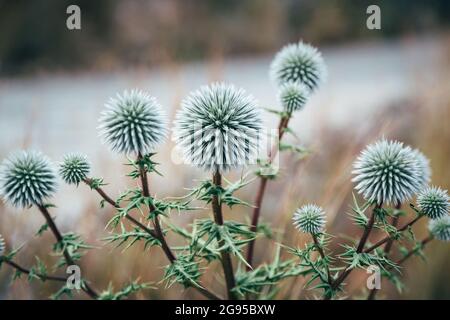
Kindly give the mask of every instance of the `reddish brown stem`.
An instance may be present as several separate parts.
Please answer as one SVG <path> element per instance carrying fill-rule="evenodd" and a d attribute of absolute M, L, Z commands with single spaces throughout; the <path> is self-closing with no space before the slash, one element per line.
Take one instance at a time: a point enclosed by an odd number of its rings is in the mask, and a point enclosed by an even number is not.
<path fill-rule="evenodd" d="M 364 251 L 364 252 L 368 253 L 372 251 L 391 240 L 395 239 L 394 236 L 386 236 L 386 237 L 380 240 L 376 243 Z M 403 226 L 401 228 L 397 229 L 397 233 L 402 232 L 414 224 L 424 216 L 422 215 L 418 215 L 417 217 Z"/>
<path fill-rule="evenodd" d="M 356 253 L 360 253 L 364 251 L 364 247 L 369 237 L 371 231 L 375 222 L 376 211 L 381 208 L 381 204 L 376 206 L 372 212 L 368 222 L 364 229 L 363 235 L 362 236 L 357 247 Z M 348 266 L 332 284 L 332 290 L 336 290 L 349 275 L 352 271 L 353 269 L 349 267 Z M 325 299 L 329 299 L 331 297 L 325 297 Z"/>
<path fill-rule="evenodd" d="M 322 259 L 325 260 L 326 258 L 325 254 L 322 247 L 319 242 L 316 235 L 312 235 L 312 236 L 315 246 L 317 249 Z M 330 272 L 328 265 L 326 266 L 327 280 L 330 285 L 332 281 L 332 280 Z"/>
<path fill-rule="evenodd" d="M 51 216 L 47 209 L 44 205 L 37 205 L 39 209 L 43 215 L 46 220 L 48 226 L 52 232 L 58 244 L 63 242 L 63 237 L 53 220 Z M 83 291 L 84 291 L 93 299 L 97 299 L 98 295 L 95 290 L 94 290 L 85 282 L 82 287 Z M 63 255 L 65 259 L 68 266 L 73 265 L 77 265 L 66 248 L 63 251 Z"/>
<path fill-rule="evenodd" d="M 392 248 L 394 241 L 394 239 L 390 239 L 386 244 L 384 250 L 384 254 L 387 258 Z M 395 216 L 393 217 L 392 218 L 391 225 L 396 228 L 397 228 L 400 216 L 399 217 L 399 212 L 395 212 Z M 377 288 L 373 288 L 370 292 L 368 298 L 368 300 L 374 300 L 376 295 L 379 290 Z M 401 209 L 401 203 L 398 203 L 395 208 L 396 210 L 397 211 Z"/>
<path fill-rule="evenodd" d="M 149 234 L 153 237 L 156 238 L 156 233 L 151 229 L 146 226 L 129 214 L 126 214 L 125 217 L 127 219 L 140 228 Z M 99 187 L 94 187 L 96 188 L 93 188 L 104 200 L 117 209 L 120 209 L 120 206 L 110 197 L 109 197 L 103 189 Z M 84 182 L 89 186 L 92 188 L 92 179 L 85 179 Z"/>
<path fill-rule="evenodd" d="M 66 282 L 67 278 L 55 276 L 41 274 L 39 273 L 33 273 L 33 275 L 38 277 L 40 280 L 44 281 L 49 280 L 62 282 Z M 32 272 L 30 270 L 25 268 L 14 262 L 9 260 L 5 260 L 1 261 L 8 265 L 22 273 L 29 275 Z"/>
<path fill-rule="evenodd" d="M 254 203 L 254 207 L 252 215 L 251 226 L 250 230 L 253 232 L 257 232 L 258 223 L 261 212 L 262 205 L 268 180 L 268 178 L 264 176 L 260 176 L 260 182 Z M 290 114 L 281 118 L 278 128 L 278 139 L 280 142 L 288 125 L 291 116 Z M 247 270 L 250 271 L 253 261 L 254 254 L 255 238 L 249 244 L 247 254 L 247 264 L 248 262 Z M 268 163 L 271 164 L 278 151 L 279 146 L 278 144 L 271 149 L 268 155 Z"/>
<path fill-rule="evenodd" d="M 168 259 L 172 264 L 176 258 L 174 254 L 171 250 L 167 243 L 159 221 L 159 217 L 155 215 L 153 220 L 153 224 L 157 238 L 160 242 L 163 250 Z M 142 192 L 144 197 L 150 197 L 150 194 L 148 184 L 147 173 L 145 167 L 139 164 L 139 169 L 141 180 L 142 188 Z M 149 208 L 151 214 L 155 209 L 154 205 L 150 205 Z M 143 157 L 139 153 L 138 161 L 141 161 Z"/>
<path fill-rule="evenodd" d="M 397 265 L 401 265 L 402 264 L 415 254 L 417 251 L 418 250 L 414 249 L 412 250 L 411 250 L 401 259 L 397 262 L 395 264 Z M 424 248 L 426 245 L 428 243 L 433 240 L 433 236 L 429 235 L 431 236 L 429 236 L 421 241 L 421 243 L 420 248 Z M 368 300 L 374 300 L 376 296 L 377 291 L 379 291 L 376 289 L 372 289 L 367 299 Z M 394 267 L 391 267 L 387 269 L 391 269 Z"/>
<path fill-rule="evenodd" d="M 411 250 L 401 259 L 395 264 L 400 265 L 402 264 L 417 252 L 417 250 L 413 250 L 415 249 Z M 420 247 L 422 248 L 428 243 L 434 239 L 432 235 L 429 236 L 421 241 L 421 245 Z"/>
<path fill-rule="evenodd" d="M 160 242 L 163 250 L 167 258 L 171 264 L 175 263 L 177 258 L 170 248 L 167 243 L 159 221 L 159 219 L 156 215 L 153 220 L 154 228 L 155 228 L 154 232 L 155 236 Z M 150 197 L 150 193 L 148 183 L 147 173 L 145 169 L 142 165 L 139 165 L 139 169 L 141 180 L 143 196 Z M 204 287 L 200 287 L 192 283 L 193 287 L 204 296 L 209 299 L 214 300 L 221 300 L 221 298 L 216 295 L 205 288 Z M 150 204 L 149 209 L 150 213 L 155 210 L 154 206 Z M 138 161 L 142 160 L 142 155 L 138 154 Z"/>

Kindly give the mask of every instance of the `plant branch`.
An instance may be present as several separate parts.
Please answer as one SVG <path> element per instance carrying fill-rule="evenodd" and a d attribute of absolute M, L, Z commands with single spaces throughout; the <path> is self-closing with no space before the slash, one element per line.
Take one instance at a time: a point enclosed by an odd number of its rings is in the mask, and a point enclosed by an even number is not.
<path fill-rule="evenodd" d="M 161 226 L 159 222 L 159 219 L 156 215 L 153 221 L 155 230 L 152 230 L 152 235 L 160 241 L 163 250 L 167 258 L 172 265 L 177 258 L 168 245 L 164 236 Z M 141 180 L 143 196 L 150 197 L 150 193 L 148 183 L 147 173 L 145 169 L 142 165 L 139 165 L 139 169 Z M 196 285 L 192 282 L 194 288 L 204 296 L 209 299 L 214 300 L 222 300 L 220 297 L 201 286 Z M 155 210 L 154 206 L 150 204 L 149 209 L 150 213 Z M 138 156 L 138 161 L 142 159 L 142 155 L 140 153 Z"/>
<path fill-rule="evenodd" d="M 380 240 L 376 243 L 364 251 L 366 253 L 368 253 L 372 251 L 391 240 L 395 240 L 395 236 L 390 235 Z M 424 216 L 425 215 L 418 215 L 416 218 L 407 223 L 403 226 L 402 227 L 397 229 L 397 233 L 405 231 L 407 229 L 414 224 Z"/>
<path fill-rule="evenodd" d="M 227 290 L 228 299 L 234 299 L 234 295 L 232 290 L 235 286 L 235 282 L 233 268 L 231 258 L 229 253 L 221 250 L 221 260 L 225 278 Z M 214 194 L 212 198 L 212 207 L 215 221 L 217 225 L 222 226 L 224 222 L 223 220 L 222 207 L 219 199 L 217 194 Z M 217 170 L 213 175 L 213 182 L 216 187 L 221 187 L 221 173 Z M 223 247 L 225 242 L 221 239 L 219 241 L 219 247 Z"/>
<path fill-rule="evenodd" d="M 395 264 L 400 265 L 402 264 L 411 257 L 417 252 L 417 249 L 412 249 L 401 259 Z M 427 244 L 433 240 L 435 238 L 431 235 L 430 234 L 427 238 L 423 239 L 420 243 L 420 248 L 422 248 Z"/>
<path fill-rule="evenodd" d="M 375 222 L 376 211 L 382 207 L 382 205 L 377 205 L 372 212 L 368 222 L 365 227 L 357 248 L 356 253 L 358 254 L 363 252 L 364 248 L 365 245 L 369 237 L 371 231 Z M 341 273 L 341 274 L 332 284 L 332 290 L 336 290 L 341 284 L 349 275 L 352 271 L 354 269 L 349 266 Z M 326 297 L 324 298 L 328 299 L 331 297 Z"/>
<path fill-rule="evenodd" d="M 32 273 L 36 276 L 41 280 L 44 281 L 49 280 L 62 282 L 66 282 L 67 278 L 55 276 L 41 274 L 39 273 Z M 16 263 L 10 260 L 5 260 L 1 261 L 22 273 L 29 275 L 31 272 L 30 270 L 24 267 L 23 267 Z"/>
<path fill-rule="evenodd" d="M 153 225 L 155 229 L 156 237 L 161 243 L 161 246 L 165 254 L 170 262 L 173 263 L 176 258 L 174 254 L 171 250 L 166 241 L 160 224 L 158 216 L 155 216 L 153 220 Z M 146 170 L 143 165 L 140 164 L 139 167 L 140 174 L 142 187 L 143 197 L 150 197 L 147 174 Z M 153 205 L 149 205 L 149 209 L 150 213 L 156 209 Z M 142 159 L 142 155 L 138 154 L 138 163 Z"/>
<path fill-rule="evenodd" d="M 402 209 L 401 208 L 401 203 L 398 203 L 395 208 L 397 212 L 396 211 L 396 216 L 392 217 L 391 225 L 396 228 L 398 227 L 399 218 L 400 218 L 398 210 Z M 387 258 L 392 248 L 394 241 L 394 239 L 390 239 L 386 244 L 384 250 L 384 254 Z M 373 288 L 370 292 L 368 298 L 368 300 L 374 300 L 378 290 L 377 288 Z"/>
<path fill-rule="evenodd" d="M 321 257 L 324 261 L 326 260 L 326 256 L 323 249 L 318 240 L 316 235 L 312 234 L 312 236 L 315 246 L 317 249 Z M 331 274 L 329 268 L 329 267 L 326 263 L 327 280 L 330 285 L 332 281 Z"/>
<path fill-rule="evenodd" d="M 252 215 L 251 226 L 251 231 L 256 233 L 262 205 L 268 180 L 268 178 L 264 176 L 260 176 L 260 182 L 254 203 L 254 207 Z M 288 125 L 291 115 L 281 117 L 278 128 L 278 139 L 280 142 Z M 246 267 L 248 272 L 251 268 L 254 254 L 255 238 L 249 244 L 247 254 L 247 261 L 249 266 Z M 279 146 L 278 144 L 271 149 L 268 155 L 268 163 L 271 164 L 274 158 L 278 151 Z"/>
<path fill-rule="evenodd" d="M 156 239 L 156 235 L 155 231 L 149 228 L 140 222 L 135 218 L 129 214 L 127 213 L 124 217 L 140 228 L 149 234 Z M 104 200 L 117 209 L 120 209 L 120 206 L 109 196 L 106 193 L 103 189 L 99 187 L 94 187 L 96 188 L 93 188 Z M 85 183 L 92 188 L 92 183 L 91 185 L 92 179 L 88 179 L 90 178 L 84 180 Z"/>
<path fill-rule="evenodd" d="M 398 266 L 402 264 L 417 253 L 417 248 L 421 248 L 421 249 L 425 247 L 427 243 L 431 242 L 434 239 L 432 235 L 429 235 L 428 237 L 424 239 L 420 242 L 420 246 L 409 251 L 405 256 L 394 264 Z M 378 290 L 374 288 L 370 293 L 367 299 L 368 300 L 374 300 L 376 296 L 376 294 Z M 393 267 L 388 267 L 389 270 L 393 269 Z"/>
<path fill-rule="evenodd" d="M 46 220 L 47 224 L 51 230 L 58 244 L 63 242 L 63 237 L 53 220 L 50 214 L 47 209 L 44 205 L 37 205 L 39 209 L 43 215 Z M 98 295 L 94 289 L 93 289 L 85 282 L 82 288 L 92 299 L 97 299 Z M 63 251 L 63 255 L 66 261 L 67 265 L 77 265 L 66 248 Z"/>

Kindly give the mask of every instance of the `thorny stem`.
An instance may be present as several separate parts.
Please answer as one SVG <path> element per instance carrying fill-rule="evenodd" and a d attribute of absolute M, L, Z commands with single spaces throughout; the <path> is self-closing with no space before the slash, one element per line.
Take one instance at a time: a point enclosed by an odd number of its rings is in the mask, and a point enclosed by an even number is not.
<path fill-rule="evenodd" d="M 51 230 L 58 244 L 63 242 L 63 237 L 53 220 L 50 214 L 47 209 L 44 205 L 37 205 L 39 209 L 43 215 L 46 220 L 47 224 Z M 95 290 L 94 290 L 85 282 L 84 281 L 82 288 L 92 299 L 97 299 L 98 295 Z M 63 251 L 63 253 L 64 257 L 68 266 L 73 265 L 77 265 L 66 248 Z"/>
<path fill-rule="evenodd" d="M 384 255 L 387 257 L 389 254 L 392 248 L 394 241 L 394 239 L 390 239 L 386 244 L 384 250 Z M 396 228 L 397 228 L 399 220 L 400 216 L 399 218 L 398 212 L 395 213 L 397 214 L 393 217 L 392 218 L 391 225 Z M 373 288 L 370 292 L 368 298 L 368 300 L 372 300 L 375 299 L 376 293 L 377 295 L 378 289 L 377 288 Z M 397 210 L 396 211 L 400 210 L 401 208 L 401 203 L 398 203 L 395 208 Z"/>
<path fill-rule="evenodd" d="M 397 266 L 402 264 L 411 257 L 417 252 L 417 251 L 416 247 L 415 249 L 410 250 L 404 257 L 394 264 L 397 265 Z M 418 248 L 424 248 L 426 245 L 428 243 L 434 239 L 432 235 L 431 235 L 424 239 L 420 242 L 420 246 Z M 376 295 L 377 289 L 372 289 L 367 299 L 368 300 L 374 300 Z M 387 269 L 391 269 L 394 267 L 390 267 Z"/>
<path fill-rule="evenodd" d="M 361 251 L 357 250 L 357 253 L 369 253 L 382 245 L 386 243 L 390 240 L 396 238 L 393 236 L 387 236 L 376 243 L 370 247 L 364 250 L 364 245 L 361 246 L 361 241 L 358 247 Z M 333 284 L 333 290 L 337 289 L 342 282 L 346 279 L 353 269 L 347 267 L 344 271 Z M 397 233 L 402 232 L 407 229 L 415 223 L 425 215 L 418 215 L 417 217 L 400 228 L 397 229 Z M 377 208 L 381 208 L 381 206 L 377 206 L 373 212 L 368 224 L 368 227 L 371 221 L 374 216 L 375 211 Z M 366 226 L 365 230 L 369 229 Z M 367 242 L 368 234 L 367 236 L 366 240 Z M 373 222 L 372 225 L 373 228 Z M 363 240 L 363 238 L 360 239 Z"/>
<path fill-rule="evenodd" d="M 235 298 L 232 290 L 235 286 L 235 282 L 232 261 L 229 253 L 222 250 L 221 253 L 221 260 L 225 278 L 227 289 L 227 293 L 228 299 L 233 299 Z M 215 221 L 217 225 L 222 226 L 224 222 L 223 220 L 222 207 L 219 199 L 217 194 L 214 194 L 212 198 L 212 207 Z M 221 187 L 221 173 L 217 170 L 213 175 L 213 182 L 216 187 Z M 221 239 L 219 241 L 219 247 L 223 247 L 225 242 Z"/>
<path fill-rule="evenodd" d="M 155 238 L 159 240 L 162 248 L 166 256 L 171 264 L 173 264 L 177 258 L 168 245 L 165 239 L 164 234 L 159 223 L 159 219 L 156 215 L 153 221 L 155 231 L 151 230 L 155 233 Z M 145 169 L 142 165 L 139 165 L 139 170 L 141 179 L 143 196 L 150 197 L 149 187 L 148 184 L 147 173 Z M 193 289 L 194 288 L 207 298 L 213 300 L 222 300 L 222 299 L 202 286 L 193 285 Z M 155 209 L 153 205 L 150 205 L 149 208 L 150 213 Z M 138 156 L 138 161 L 142 159 L 142 155 L 140 153 Z"/>
<path fill-rule="evenodd" d="M 29 275 L 32 272 L 28 269 L 12 261 L 8 260 L 4 260 L 2 261 L 0 260 L 1 261 L 22 273 Z M 41 280 L 43 281 L 50 280 L 55 281 L 66 282 L 67 278 L 55 276 L 41 274 L 39 273 L 32 273 L 36 276 Z"/>
<path fill-rule="evenodd" d="M 356 252 L 358 254 L 363 252 L 364 248 L 365 245 L 369 237 L 371 231 L 375 222 L 376 211 L 382 207 L 382 206 L 383 205 L 379 204 L 373 210 L 359 242 Z M 354 269 L 349 266 L 348 266 L 335 281 L 331 284 L 332 290 L 336 290 L 341 284 L 349 275 L 352 271 Z M 326 296 L 325 299 L 329 299 L 332 297 Z"/>
<path fill-rule="evenodd" d="M 126 214 L 125 217 L 127 219 L 140 228 L 155 238 L 157 237 L 155 231 L 149 228 L 140 222 L 132 216 L 130 214 Z M 96 186 L 95 190 L 103 199 L 117 209 L 120 209 L 120 206 L 109 196 L 106 193 L 102 188 Z M 85 179 L 84 181 L 88 186 L 92 187 L 91 183 L 93 179 Z"/>
<path fill-rule="evenodd" d="M 254 207 L 252 215 L 251 226 L 250 230 L 253 232 L 256 232 L 260 215 L 263 200 L 268 180 L 268 178 L 264 176 L 260 176 L 260 182 L 259 186 L 254 203 Z M 290 120 L 291 114 L 281 117 L 278 128 L 278 140 L 281 141 L 281 140 Z M 248 272 L 251 268 L 254 254 L 255 238 L 249 242 L 247 254 L 247 264 L 248 262 L 247 270 Z M 271 164 L 274 158 L 278 151 L 279 146 L 277 144 L 270 152 L 268 155 L 268 163 Z"/>
<path fill-rule="evenodd" d="M 387 236 L 376 243 L 364 251 L 366 253 L 368 253 L 372 251 L 391 240 L 395 240 L 395 236 L 391 235 L 393 236 Z M 418 215 L 416 218 L 407 223 L 403 226 L 400 228 L 398 228 L 396 233 L 402 232 L 407 229 L 414 224 L 424 216 L 425 215 Z"/>
<path fill-rule="evenodd" d="M 417 249 L 412 249 L 414 250 L 410 250 L 403 258 L 399 260 L 396 264 L 399 265 L 403 263 L 407 260 L 417 252 Z M 434 239 L 435 238 L 431 235 L 430 234 L 427 238 L 423 239 L 420 243 L 420 248 L 422 248 L 428 243 Z"/>
<path fill-rule="evenodd" d="M 313 234 L 312 235 L 312 236 L 315 246 L 317 249 L 321 257 L 325 262 L 326 258 L 324 251 L 317 238 L 317 235 Z M 328 264 L 326 264 L 327 280 L 330 285 L 332 281 L 332 280 Z"/>
<path fill-rule="evenodd" d="M 160 224 L 158 216 L 155 215 L 153 222 L 154 227 L 157 238 L 160 242 L 161 246 L 169 261 L 172 263 L 174 262 L 176 258 L 174 254 L 171 250 L 166 241 Z M 149 191 L 147 174 L 146 170 L 143 165 L 140 164 L 139 167 L 140 174 L 142 187 L 143 197 L 150 197 L 150 193 Z M 152 205 L 149 206 L 150 213 L 155 210 L 155 207 Z M 139 154 L 138 161 L 142 160 L 142 155 Z"/>

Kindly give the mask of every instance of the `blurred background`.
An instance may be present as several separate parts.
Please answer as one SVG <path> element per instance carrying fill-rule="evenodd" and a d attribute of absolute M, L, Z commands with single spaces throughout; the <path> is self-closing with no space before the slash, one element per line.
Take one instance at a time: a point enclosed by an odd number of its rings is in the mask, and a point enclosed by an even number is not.
<path fill-rule="evenodd" d="M 450 120 L 450 2 L 445 0 L 416 1 L 288 0 L 203 1 L 183 0 L 36 1 L 0 0 L 0 159 L 20 148 L 40 149 L 56 162 L 67 152 L 82 152 L 88 154 L 93 166 L 92 175 L 105 178 L 107 191 L 114 197 L 136 183 L 126 177 L 125 158 L 111 153 L 98 137 L 97 120 L 105 102 L 117 92 L 136 87 L 146 90 L 158 98 L 172 119 L 182 99 L 192 90 L 211 81 L 223 80 L 235 83 L 254 95 L 262 107 L 277 108 L 276 92 L 267 75 L 272 56 L 285 44 L 302 39 L 321 49 L 328 68 L 329 78 L 304 109 L 296 114 L 290 126 L 299 136 L 288 138 L 309 147 L 313 153 L 303 160 L 287 153 L 281 157 L 281 177 L 275 182 L 270 183 L 262 211 L 263 221 L 271 224 L 276 231 L 273 240 L 257 240 L 255 261 L 262 263 L 272 260 L 276 241 L 292 245 L 303 245 L 307 239 L 294 230 L 291 224 L 292 212 L 301 204 L 315 202 L 327 209 L 328 231 L 340 238 L 343 234 L 357 236 L 360 232 L 349 219 L 352 189 L 351 164 L 361 149 L 381 136 L 400 140 L 420 149 L 431 159 L 433 184 L 449 189 Z M 82 261 L 82 272 L 99 290 L 112 284 L 117 290 L 126 282 L 139 278 L 143 281 L 160 281 L 166 261 L 157 247 L 146 251 L 139 244 L 126 251 L 111 245 L 102 245 L 101 239 L 108 235 L 105 225 L 113 213 L 109 207 L 99 209 L 99 197 L 85 186 L 71 187 L 61 183 L 58 193 L 52 201 L 58 207 L 52 210 L 62 231 L 74 230 L 98 248 L 89 251 Z M 378 298 L 450 299 L 450 245 L 434 241 L 425 250 L 429 258 L 426 262 L 418 258 L 411 259 L 403 272 L 406 288 L 401 295 L 386 281 Z M 50 266 L 56 258 L 48 255 L 53 239 L 49 233 L 39 238 L 34 235 L 43 221 L 37 210 L 18 211 L 0 202 L 0 232 L 6 240 L 9 249 L 24 246 L 16 261 L 30 267 L 38 256 Z M 163 177 L 151 176 L 151 190 L 159 197 L 183 195 L 206 175 L 174 160 L 173 143 L 170 139 L 156 155 Z M 59 288 L 53 283 L 29 283 L 23 278 L 10 286 L 12 270 L 5 266 L 0 271 L 0 299 L 44 299 Z M 194 290 L 183 291 L 178 284 L 167 290 L 160 283 L 159 289 L 146 291 L 134 297 L 140 299 L 201 298 Z M 293 299 L 311 297 L 310 292 L 303 290 L 303 279 L 284 282 L 276 299 Z M 81 9 L 81 30 L 67 30 L 66 7 L 76 3 Z M 364 297 L 366 272 L 355 272 L 350 278 L 349 295 Z M 223 285 L 218 266 L 214 263 L 201 282 L 221 293 Z M 381 30 L 368 30 L 366 9 L 371 3 L 381 7 Z M 206 210 L 171 215 L 172 223 L 187 227 L 195 219 L 211 214 Z M 226 212 L 226 218 L 248 221 L 252 209 L 243 207 Z M 253 183 L 239 192 L 239 197 L 251 202 L 257 186 Z M 276 128 L 278 119 L 267 112 L 265 119 L 267 128 Z M 428 235 L 424 222 L 414 227 L 420 237 Z M 170 235 L 169 244 L 182 244 L 178 237 Z M 342 250 L 337 244 L 330 248 L 337 254 Z M 230 179 L 239 177 L 241 171 L 228 175 Z M 374 233 L 372 242 L 383 235 Z"/>

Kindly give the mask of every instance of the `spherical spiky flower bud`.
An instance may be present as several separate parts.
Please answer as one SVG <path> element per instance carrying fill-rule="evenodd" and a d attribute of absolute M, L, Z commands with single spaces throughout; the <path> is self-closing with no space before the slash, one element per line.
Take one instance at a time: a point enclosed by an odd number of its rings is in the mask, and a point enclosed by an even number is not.
<path fill-rule="evenodd" d="M 431 178 L 431 173 L 430 162 L 428 158 L 421 152 L 416 149 L 412 151 L 415 155 L 418 162 L 419 174 L 418 176 L 420 181 L 420 185 L 421 185 L 420 189 L 427 187 L 430 182 Z"/>
<path fill-rule="evenodd" d="M 417 201 L 418 206 L 422 213 L 423 213 L 428 217 L 432 219 L 436 219 L 440 218 L 449 214 L 449 201 L 450 199 L 447 191 L 437 187 L 428 187 L 422 191 L 418 194 Z"/>
<path fill-rule="evenodd" d="M 447 215 L 443 217 L 438 219 L 433 220 L 433 219 L 429 221 L 429 226 L 428 226 L 431 233 L 436 239 L 443 241 L 450 241 L 450 216 Z"/>
<path fill-rule="evenodd" d="M 315 235 L 323 232 L 325 224 L 325 213 L 321 207 L 312 204 L 308 204 L 303 206 L 297 210 L 294 214 L 293 218 L 293 222 L 295 227 L 303 232 L 308 233 Z"/>
<path fill-rule="evenodd" d="M 0 233 L 0 257 L 2 257 L 4 255 L 5 251 L 5 247 L 6 247 L 4 239 Z"/>
<path fill-rule="evenodd" d="M 59 173 L 62 178 L 66 183 L 70 184 L 74 184 L 78 185 L 81 182 L 86 179 L 89 173 L 90 169 L 90 164 L 88 160 L 86 155 L 74 153 L 72 153 L 64 156 L 63 162 L 60 164 Z"/>
<path fill-rule="evenodd" d="M 256 159 L 260 142 L 262 122 L 259 110 L 253 97 L 246 94 L 244 90 L 235 88 L 232 84 L 216 83 L 211 85 L 202 87 L 183 100 L 181 110 L 177 113 L 174 131 L 174 138 L 178 146 L 182 150 L 186 162 L 204 169 L 221 172 L 250 163 Z"/>
<path fill-rule="evenodd" d="M 380 204 L 398 204 L 408 200 L 417 193 L 421 186 L 421 174 L 416 156 L 412 149 L 396 141 L 388 141 L 383 139 L 366 147 L 354 163 L 352 172 L 355 176 L 353 180 L 356 184 L 356 188 L 361 195 L 368 201 Z"/>
<path fill-rule="evenodd" d="M 106 110 L 102 112 L 99 122 L 100 134 L 113 151 L 115 151 L 126 154 L 147 154 L 154 150 L 157 145 L 163 141 L 167 134 L 167 127 L 165 114 L 156 99 L 145 92 L 138 90 L 133 90 L 130 92 L 125 90 L 122 95 L 118 94 L 116 98 L 112 98 L 105 104 Z"/>
<path fill-rule="evenodd" d="M 295 82 L 289 81 L 281 86 L 279 90 L 278 97 L 279 95 L 279 100 L 284 110 L 289 113 L 299 110 L 305 105 L 309 97 L 309 89 L 303 84 L 299 82 Z"/>
<path fill-rule="evenodd" d="M 39 152 L 33 151 L 21 151 L 11 156 L 2 163 L 0 171 L 0 192 L 5 201 L 10 203 L 15 206 L 24 208 L 36 204 L 41 205 L 45 199 L 53 195 L 56 190 L 56 176 L 52 165 L 48 158 Z"/>
<path fill-rule="evenodd" d="M 326 76 L 326 68 L 321 53 L 315 48 L 300 41 L 299 43 L 286 45 L 276 54 L 271 64 L 270 71 L 272 80 L 279 85 L 282 85 L 289 81 L 300 82 L 304 84 L 312 91 L 318 87 L 320 83 L 324 81 Z"/>

